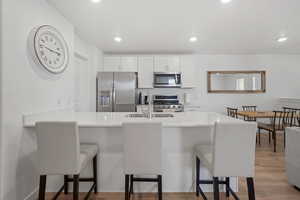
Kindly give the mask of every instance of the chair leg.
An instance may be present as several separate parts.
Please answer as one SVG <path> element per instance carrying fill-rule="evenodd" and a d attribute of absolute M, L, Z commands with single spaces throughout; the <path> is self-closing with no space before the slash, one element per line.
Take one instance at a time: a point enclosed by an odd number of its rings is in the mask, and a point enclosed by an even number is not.
<path fill-rule="evenodd" d="M 219 196 L 219 181 L 218 177 L 213 177 L 213 184 L 214 196 L 214 200 L 219 200 L 220 199 Z"/>
<path fill-rule="evenodd" d="M 39 200 L 45 200 L 46 183 L 47 176 L 45 175 L 41 175 L 40 177 L 39 192 Z"/>
<path fill-rule="evenodd" d="M 69 185 L 67 179 L 68 181 L 68 175 L 64 175 L 64 194 L 66 194 L 67 196 L 68 192 Z"/>
<path fill-rule="evenodd" d="M 158 200 L 162 200 L 162 175 L 158 175 Z"/>
<path fill-rule="evenodd" d="M 255 194 L 254 183 L 253 178 L 248 177 L 247 180 L 248 194 L 248 196 L 249 200 L 255 200 Z"/>
<path fill-rule="evenodd" d="M 94 188 L 94 192 L 95 194 L 98 193 L 98 175 L 97 171 L 98 169 L 97 158 L 97 154 L 93 159 L 93 175 L 95 187 Z"/>
<path fill-rule="evenodd" d="M 230 189 L 229 191 L 230 185 L 230 178 L 228 177 L 226 177 L 226 197 L 229 198 L 230 194 Z"/>
<path fill-rule="evenodd" d="M 269 144 L 271 144 L 271 132 L 269 130 Z"/>
<path fill-rule="evenodd" d="M 262 130 L 258 129 L 258 142 L 260 146 L 261 144 L 261 131 Z"/>
<path fill-rule="evenodd" d="M 129 196 L 129 179 L 130 177 L 127 173 L 125 176 L 125 200 L 129 200 L 130 199 Z"/>
<path fill-rule="evenodd" d="M 199 188 L 200 182 L 199 184 L 200 178 L 200 161 L 198 157 L 196 155 L 196 195 L 198 198 L 199 194 Z"/>
<path fill-rule="evenodd" d="M 276 152 L 277 139 L 276 138 L 276 131 L 273 132 L 274 148 L 274 152 Z"/>
<path fill-rule="evenodd" d="M 73 200 L 79 200 L 79 175 L 74 175 L 73 190 Z"/>
<path fill-rule="evenodd" d="M 284 150 L 286 147 L 286 132 L 284 128 Z"/>

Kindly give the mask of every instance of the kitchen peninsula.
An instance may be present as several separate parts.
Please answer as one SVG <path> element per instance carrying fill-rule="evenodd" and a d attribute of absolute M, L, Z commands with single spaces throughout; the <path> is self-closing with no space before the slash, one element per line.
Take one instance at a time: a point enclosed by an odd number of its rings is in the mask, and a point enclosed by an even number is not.
<path fill-rule="evenodd" d="M 163 173 L 164 179 L 163 183 L 164 191 L 169 192 L 190 192 L 194 191 L 194 146 L 198 144 L 207 144 L 211 139 L 211 130 L 215 122 L 237 122 L 246 123 L 217 113 L 209 112 L 190 112 L 172 113 L 173 117 L 161 117 L 161 116 L 149 118 L 138 117 L 134 117 L 133 113 L 101 113 L 61 112 L 49 112 L 49 113 L 26 115 L 23 119 L 24 127 L 31 131 L 33 136 L 35 135 L 35 123 L 38 121 L 77 121 L 79 128 L 81 142 L 89 143 L 90 142 L 97 143 L 100 148 L 99 176 L 100 186 L 99 191 L 104 192 L 122 192 L 124 187 L 123 178 L 123 145 L 121 131 L 122 123 L 127 122 L 137 122 L 158 121 L 162 122 L 163 130 L 162 142 L 163 148 Z M 135 189 L 141 191 L 151 192 L 157 189 L 151 184 L 141 185 Z M 48 184 L 50 190 L 55 191 L 63 179 L 59 179 Z M 208 170 L 204 169 L 201 172 L 201 176 L 205 178 L 209 178 Z M 231 180 L 232 188 L 236 188 L 236 181 Z M 212 191 L 210 186 L 202 188 L 207 191 Z M 88 185 L 83 185 L 82 190 L 86 191 Z M 89 173 L 89 167 L 83 176 Z"/>

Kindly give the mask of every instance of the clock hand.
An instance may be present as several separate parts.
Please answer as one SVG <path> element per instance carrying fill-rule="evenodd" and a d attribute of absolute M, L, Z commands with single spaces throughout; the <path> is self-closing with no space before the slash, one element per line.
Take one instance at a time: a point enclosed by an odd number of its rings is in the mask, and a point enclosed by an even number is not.
<path fill-rule="evenodd" d="M 58 56 L 62 54 L 61 53 L 50 48 L 44 45 L 40 45 L 43 46 L 50 51 L 57 54 Z"/>

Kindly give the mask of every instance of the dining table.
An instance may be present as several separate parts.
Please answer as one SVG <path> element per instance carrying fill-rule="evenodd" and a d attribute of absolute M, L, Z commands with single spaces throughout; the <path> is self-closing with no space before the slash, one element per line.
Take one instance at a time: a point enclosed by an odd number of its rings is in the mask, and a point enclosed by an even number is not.
<path fill-rule="evenodd" d="M 238 110 L 237 115 L 249 118 L 271 118 L 275 117 L 275 112 L 271 111 L 239 111 Z M 299 114 L 294 114 L 293 117 L 295 118 L 299 118 L 300 116 Z"/>

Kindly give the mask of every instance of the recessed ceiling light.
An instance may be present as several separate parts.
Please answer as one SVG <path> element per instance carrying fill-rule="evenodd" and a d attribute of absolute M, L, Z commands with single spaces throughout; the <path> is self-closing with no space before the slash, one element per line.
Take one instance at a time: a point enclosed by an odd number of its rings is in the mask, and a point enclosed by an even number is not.
<path fill-rule="evenodd" d="M 278 42 L 284 42 L 288 40 L 288 37 L 284 36 L 282 36 L 278 38 L 277 41 Z"/>
<path fill-rule="evenodd" d="M 92 3 L 99 3 L 103 0 L 91 0 Z"/>
<path fill-rule="evenodd" d="M 192 37 L 190 37 L 189 41 L 192 42 L 197 42 L 198 40 L 198 38 L 194 36 Z"/>
<path fill-rule="evenodd" d="M 226 4 L 231 2 L 233 0 L 219 0 L 222 2 L 220 3 Z"/>
<path fill-rule="evenodd" d="M 115 38 L 114 36 L 114 41 L 119 43 L 122 42 L 122 38 L 118 36 L 116 36 Z"/>

